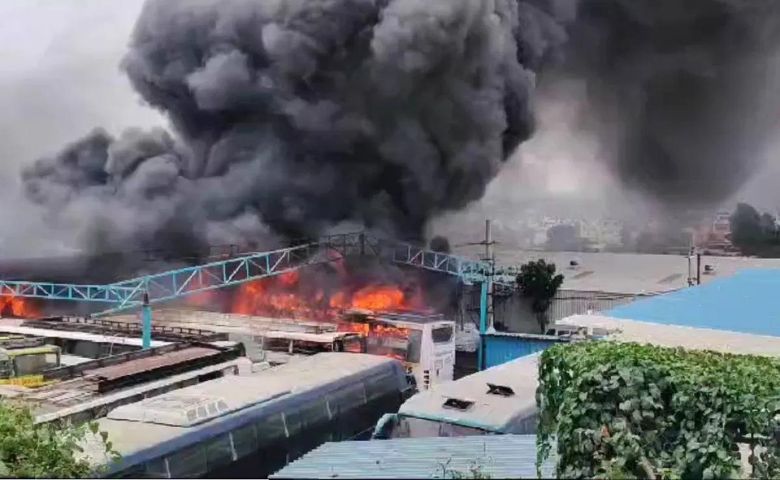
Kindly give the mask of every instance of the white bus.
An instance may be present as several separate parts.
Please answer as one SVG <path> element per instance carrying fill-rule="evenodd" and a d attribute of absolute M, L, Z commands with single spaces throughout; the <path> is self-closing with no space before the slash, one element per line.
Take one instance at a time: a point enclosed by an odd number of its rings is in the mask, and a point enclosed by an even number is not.
<path fill-rule="evenodd" d="M 538 417 L 535 395 L 538 383 L 538 364 L 539 354 L 534 354 L 466 376 L 460 379 L 414 395 L 401 406 L 397 414 L 387 414 L 378 423 L 373 435 L 375 439 L 484 435 L 491 434 L 535 434 Z"/>
<path fill-rule="evenodd" d="M 372 314 L 355 311 L 345 312 L 343 319 L 357 332 L 362 332 L 366 338 L 366 353 L 393 357 L 403 362 L 408 372 L 412 374 L 420 390 L 425 390 L 439 384 L 452 381 L 454 377 L 455 353 L 455 321 L 446 320 L 440 315 L 426 315 L 414 313 L 384 313 Z"/>
<path fill-rule="evenodd" d="M 85 456 L 93 465 L 106 467 L 102 475 L 117 478 L 265 478 L 288 463 L 325 442 L 370 437 L 372 427 L 383 414 L 395 411 L 409 393 L 405 372 L 399 361 L 378 356 L 344 353 L 320 353 L 298 361 L 250 375 L 224 377 L 117 408 L 98 421 L 99 430 L 105 432 L 121 458 L 114 463 L 108 459 L 97 436 L 84 441 Z"/>

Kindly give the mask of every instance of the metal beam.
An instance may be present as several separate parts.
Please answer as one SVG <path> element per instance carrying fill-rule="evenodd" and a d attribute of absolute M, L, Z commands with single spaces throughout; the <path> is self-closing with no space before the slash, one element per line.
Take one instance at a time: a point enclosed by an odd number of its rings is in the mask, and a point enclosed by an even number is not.
<path fill-rule="evenodd" d="M 479 284 L 489 278 L 498 285 L 510 286 L 513 282 L 506 276 L 492 278 L 492 270 L 487 263 L 453 255 L 431 251 L 405 243 L 384 240 L 362 233 L 354 233 L 321 238 L 315 242 L 267 252 L 253 253 L 230 259 L 143 276 L 107 285 L 84 285 L 13 281 L 0 281 L 0 295 L 60 300 L 101 302 L 114 305 L 111 309 L 100 313 L 105 314 L 140 307 L 143 303 L 144 295 L 148 295 L 149 303 L 153 304 L 197 293 L 240 284 L 254 280 L 283 274 L 310 265 L 329 262 L 353 256 L 368 255 L 396 263 L 459 277 L 465 284 Z"/>
<path fill-rule="evenodd" d="M 133 289 L 125 286 L 115 285 L 83 285 L 50 283 L 0 280 L 0 296 L 10 296 L 30 298 L 38 298 L 52 300 L 63 300 L 108 303 L 121 303 L 132 297 Z"/>

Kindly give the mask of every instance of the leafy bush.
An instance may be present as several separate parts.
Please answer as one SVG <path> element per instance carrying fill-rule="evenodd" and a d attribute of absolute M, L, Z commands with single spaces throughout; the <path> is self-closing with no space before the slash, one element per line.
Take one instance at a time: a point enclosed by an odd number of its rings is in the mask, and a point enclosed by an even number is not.
<path fill-rule="evenodd" d="M 542 354 L 537 399 L 540 409 L 540 422 L 538 434 L 538 463 L 545 461 L 554 444 L 558 455 L 558 476 L 563 477 L 674 478 L 734 478 L 740 474 L 739 442 L 751 443 L 755 448 L 751 460 L 754 475 L 769 478 L 780 475 L 777 444 L 772 438 L 777 396 L 780 392 L 780 361 L 768 358 L 688 351 L 616 342 L 589 342 L 555 346 Z"/>
<path fill-rule="evenodd" d="M 33 414 L 26 408 L 6 403 L 0 403 L 0 477 L 35 478 L 82 478 L 90 476 L 93 472 L 92 466 L 86 460 L 78 458 L 80 451 L 79 443 L 90 431 L 97 433 L 96 424 L 90 424 L 79 427 L 67 426 L 59 426 L 51 424 L 35 424 Z M 103 433 L 102 438 L 108 455 L 116 456 Z"/>

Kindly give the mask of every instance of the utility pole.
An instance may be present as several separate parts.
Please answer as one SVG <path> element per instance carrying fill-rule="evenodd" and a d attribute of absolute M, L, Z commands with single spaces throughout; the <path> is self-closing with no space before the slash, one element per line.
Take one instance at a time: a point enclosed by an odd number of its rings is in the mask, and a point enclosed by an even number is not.
<path fill-rule="evenodd" d="M 492 225 L 490 219 L 486 219 L 485 226 L 485 238 L 484 242 L 485 248 L 485 256 L 484 261 L 488 263 L 491 270 L 488 278 L 487 293 L 487 310 L 486 314 L 487 318 L 487 327 L 486 332 L 491 333 L 495 332 L 494 323 L 494 293 L 493 280 L 495 273 L 495 255 L 493 247 L 494 243 L 492 236 Z"/>

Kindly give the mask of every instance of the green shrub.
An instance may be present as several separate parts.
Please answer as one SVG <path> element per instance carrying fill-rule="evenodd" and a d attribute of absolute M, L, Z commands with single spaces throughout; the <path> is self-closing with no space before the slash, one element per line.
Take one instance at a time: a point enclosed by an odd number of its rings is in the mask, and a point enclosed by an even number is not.
<path fill-rule="evenodd" d="M 94 474 L 92 466 L 77 455 L 81 452 L 80 441 L 91 431 L 97 434 L 97 426 L 93 423 L 78 427 L 49 424 L 35 424 L 33 416 L 29 409 L 0 401 L 0 477 L 35 478 L 84 478 Z M 106 435 L 101 434 L 108 455 L 115 458 L 116 454 L 106 440 Z"/>
<path fill-rule="evenodd" d="M 586 342 L 553 347 L 542 354 L 537 399 L 540 410 L 538 441 L 538 462 L 545 460 L 554 444 L 558 455 L 558 473 L 559 477 L 708 478 L 738 477 L 740 473 L 740 459 L 737 442 L 747 442 L 759 447 L 751 458 L 755 476 L 775 477 L 779 474 L 776 443 L 765 435 L 771 434 L 780 386 L 780 360 L 761 357 L 733 355 L 612 342 Z M 768 448 L 767 452 L 759 455 L 760 447 Z"/>

